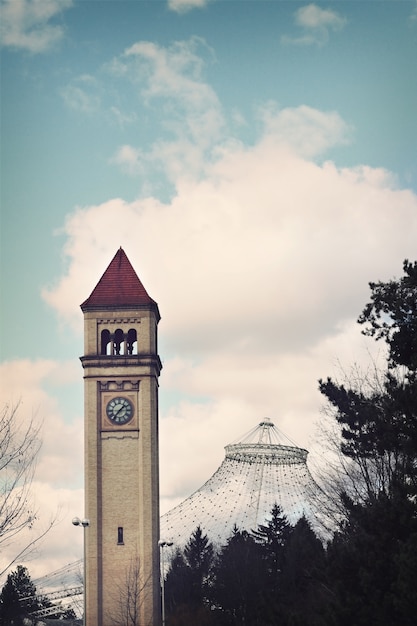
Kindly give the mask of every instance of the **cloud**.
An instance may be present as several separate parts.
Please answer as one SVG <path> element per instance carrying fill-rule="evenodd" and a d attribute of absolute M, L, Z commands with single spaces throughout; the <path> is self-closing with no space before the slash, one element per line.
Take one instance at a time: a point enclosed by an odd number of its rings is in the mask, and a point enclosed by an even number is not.
<path fill-rule="evenodd" d="M 34 527 L 15 537 L 13 543 L 2 550 L 0 570 L 18 554 L 21 549 L 46 529 L 54 518 L 58 522 L 32 554 L 24 560 L 33 576 L 55 569 L 63 558 L 76 560 L 81 554 L 81 540 L 75 532 L 72 538 L 69 532 L 71 518 L 83 512 L 83 423 L 80 414 L 82 410 L 82 386 L 78 363 L 47 360 L 18 360 L 5 362 L 0 365 L 0 405 L 18 406 L 17 413 L 23 429 L 33 419 L 40 428 L 41 448 L 39 453 L 31 492 L 33 510 L 37 513 Z M 66 418 L 62 414 L 58 399 L 62 397 L 62 391 L 70 387 L 75 383 L 78 391 L 79 401 L 79 411 Z"/>
<path fill-rule="evenodd" d="M 127 62 L 132 60 L 137 62 L 136 68 L 141 78 L 145 75 L 147 88 L 142 89 L 142 93 L 149 98 L 160 97 L 174 97 L 186 106 L 190 106 L 193 110 L 202 108 L 204 104 L 218 104 L 218 99 L 214 91 L 205 83 L 201 80 L 201 76 L 204 63 L 201 55 L 196 54 L 200 48 L 209 49 L 202 38 L 194 37 L 187 41 L 176 41 L 169 48 L 164 48 L 152 42 L 143 41 L 136 43 L 125 51 L 123 57 Z"/>
<path fill-rule="evenodd" d="M 341 315 L 356 315 L 360 302 L 356 294 L 365 292 L 367 282 L 396 265 L 400 268 L 402 257 L 412 256 L 416 224 L 416 198 L 411 192 L 396 189 L 391 175 L 382 169 L 363 167 L 338 169 L 332 162 L 314 163 L 310 154 L 326 145 L 343 137 L 343 125 L 336 116 L 308 109 L 295 109 L 269 121 L 257 143 L 250 148 L 235 144 L 222 147 L 215 162 L 207 164 L 203 178 L 178 177 L 176 194 L 168 204 L 151 197 L 129 203 L 119 199 L 78 210 L 68 217 L 65 227 L 68 239 L 65 251 L 70 267 L 55 287 L 44 290 L 44 297 L 64 319 L 79 323 L 78 304 L 86 298 L 119 245 L 123 245 L 140 270 L 158 249 L 161 259 L 149 269 L 151 283 L 168 313 L 165 328 L 169 332 L 171 346 L 190 352 L 220 347 L 244 351 L 259 343 L 272 348 L 268 335 L 280 336 L 281 346 L 299 346 L 322 330 L 329 333 Z M 318 140 L 305 146 L 297 133 L 293 146 L 291 140 L 297 119 L 305 120 L 313 138 L 316 119 Z M 333 299 L 332 308 L 327 307 L 330 294 Z"/>
<path fill-rule="evenodd" d="M 136 113 L 127 114 L 123 112 L 116 106 L 110 107 L 110 111 L 113 116 L 116 120 L 118 124 L 122 129 L 129 125 L 133 124 L 137 119 Z"/>
<path fill-rule="evenodd" d="M 118 148 L 111 160 L 132 176 L 140 173 L 145 179 L 152 172 L 158 171 L 174 184 L 181 178 L 195 178 L 203 174 L 207 164 L 216 159 L 219 152 L 235 141 L 228 133 L 221 105 L 213 89 L 202 80 L 204 63 L 197 53 L 201 48 L 207 49 L 205 42 L 197 38 L 187 41 L 177 42 L 167 49 L 150 42 L 138 42 L 126 50 L 124 54 L 109 64 L 108 70 L 120 78 L 129 79 L 138 85 L 140 96 L 148 103 L 170 103 L 165 110 L 162 105 L 163 130 L 172 136 L 168 139 L 160 138 L 147 148 L 124 145 Z M 267 103 L 259 108 L 259 117 L 266 133 L 278 141 L 308 156 L 318 155 L 333 145 L 347 142 L 352 131 L 336 112 L 322 112 L 307 106 L 279 110 L 274 103 Z M 234 116 L 242 124 L 242 120 L 235 111 Z"/>
<path fill-rule="evenodd" d="M 65 221 L 67 270 L 54 286 L 44 290 L 44 297 L 63 321 L 77 328 L 81 341 L 82 321 L 78 306 L 90 293 L 118 248 L 122 245 L 151 296 L 158 301 L 162 317 L 160 324 L 160 351 L 164 366 L 160 380 L 161 414 L 161 488 L 163 512 L 202 484 L 223 460 L 223 447 L 267 416 L 298 444 L 309 448 L 322 401 L 317 390 L 317 379 L 334 373 L 338 358 L 344 365 L 369 359 L 368 345 L 354 322 L 368 299 L 369 280 L 388 279 L 401 271 L 403 258 L 413 258 L 417 233 L 417 198 L 412 192 L 397 188 L 391 172 L 365 166 L 339 168 L 331 161 L 316 163 L 311 156 L 345 139 L 348 128 L 338 115 L 303 107 L 278 111 L 269 105 L 262 134 L 250 148 L 234 141 L 219 146 L 214 160 L 206 162 L 203 172 L 196 177 L 178 175 L 175 194 L 168 203 L 149 197 L 129 202 L 117 198 L 99 205 L 78 208 Z M 125 150 L 125 158 L 135 164 L 135 153 Z"/>
<path fill-rule="evenodd" d="M 131 64 L 131 75 L 140 80 L 140 94 L 150 103 L 155 99 L 169 100 L 170 127 L 176 132 L 188 136 L 194 141 L 210 143 L 218 138 L 223 122 L 220 103 L 215 92 L 202 78 L 204 63 L 202 56 L 197 53 L 203 50 L 211 52 L 204 40 L 196 36 L 187 41 L 174 42 L 168 49 L 151 42 L 138 42 L 125 51 L 123 57 L 126 63 Z"/>
<path fill-rule="evenodd" d="M 168 0 L 168 8 L 171 10 L 180 14 L 183 14 L 193 9 L 199 8 L 197 9 L 203 8 L 213 0 Z"/>
<path fill-rule="evenodd" d="M 132 175 L 136 175 L 143 170 L 142 164 L 142 160 L 141 155 L 139 150 L 129 145 L 122 145 L 117 151 L 111 161 L 121 166 L 127 172 Z"/>
<path fill-rule="evenodd" d="M 138 42 L 109 64 L 108 71 L 121 78 L 130 80 L 136 84 L 142 100 L 160 107 L 161 114 L 156 123 L 162 119 L 162 133 L 158 140 L 147 147 L 124 144 L 118 148 L 110 161 L 120 166 L 127 174 L 149 180 L 156 172 L 174 184 L 181 178 L 196 178 L 203 175 L 208 163 L 215 161 L 220 153 L 235 141 L 229 130 L 219 101 L 214 91 L 203 79 L 203 60 L 196 52 L 207 49 L 204 42 L 196 37 L 188 41 L 177 42 L 169 48 L 163 48 L 148 42 Z M 258 107 L 258 117 L 262 124 L 264 133 L 270 135 L 271 139 L 310 157 L 319 155 L 332 146 L 349 142 L 352 131 L 336 112 L 325 112 L 306 106 L 279 110 L 273 101 Z M 243 122 L 242 116 L 235 111 L 232 122 L 241 126 Z"/>
<path fill-rule="evenodd" d="M 76 362 L 62 362 L 42 359 L 37 361 L 25 360 L 6 361 L 0 364 L 0 374 L 1 380 L 0 405 L 18 406 L 18 414 L 23 424 L 28 424 L 32 418 L 41 428 L 42 447 L 37 466 L 36 479 L 59 487 L 80 480 L 82 469 L 82 443 L 83 431 L 80 415 L 71 415 L 68 419 L 62 415 L 57 398 L 62 396 L 64 390 L 80 383 L 80 368 Z M 82 410 L 81 390 L 79 390 L 79 403 L 78 410 Z"/>
<path fill-rule="evenodd" d="M 343 28 L 346 23 L 346 19 L 339 16 L 335 11 L 322 9 L 313 3 L 309 5 L 305 6 L 298 9 L 295 15 L 295 20 L 298 25 L 307 28 L 315 29 L 324 27 L 334 29 L 338 29 Z"/>
<path fill-rule="evenodd" d="M 298 37 L 294 37 L 285 35 L 281 38 L 282 43 L 300 45 L 324 45 L 329 40 L 329 31 L 337 31 L 343 29 L 347 22 L 346 18 L 340 16 L 337 12 L 330 9 L 322 9 L 314 4 L 311 4 L 298 8 L 294 15 L 296 27 L 297 26 L 304 30 L 304 34 Z"/>
<path fill-rule="evenodd" d="M 337 112 L 324 112 L 305 105 L 294 108 L 287 108 L 279 110 L 273 102 L 260 108 L 259 115 L 265 127 L 265 134 L 269 135 L 273 141 L 284 144 L 298 154 L 311 158 L 319 155 L 336 145 L 349 143 L 352 130 L 344 121 Z"/>
<path fill-rule="evenodd" d="M 93 76 L 85 74 L 75 79 L 61 90 L 61 96 L 68 107 L 76 111 L 89 114 L 98 111 L 101 105 L 100 84 Z"/>
<path fill-rule="evenodd" d="M 64 31 L 62 27 L 50 23 L 52 19 L 73 5 L 72 0 L 2 0 L 1 5 L 2 20 L 0 29 L 2 46 L 18 50 L 25 50 L 32 53 L 41 53 L 47 51 L 63 38 Z"/>
<path fill-rule="evenodd" d="M 74 516 L 82 515 L 84 504 L 83 489 L 59 488 L 53 487 L 44 482 L 35 481 L 32 486 L 36 495 L 37 519 L 33 527 L 24 531 L 15 538 L 12 545 L 7 546 L 2 550 L 0 565 L 10 563 L 22 549 L 41 533 L 47 530 L 53 521 L 52 527 L 30 553 L 13 565 L 11 569 L 15 569 L 18 563 L 27 566 L 32 579 L 48 574 L 60 568 L 65 564 L 72 563 L 82 558 L 82 533 L 71 525 L 71 521 Z M 0 587 L 5 581 L 6 574 L 0 582 Z"/>
<path fill-rule="evenodd" d="M 221 105 L 215 92 L 203 79 L 203 72 L 205 65 L 204 56 L 212 57 L 212 52 L 203 39 L 193 36 L 189 41 L 178 41 L 165 48 L 154 43 L 146 41 L 137 42 L 121 55 L 110 62 L 104 68 L 108 75 L 130 82 L 135 88 L 142 106 L 147 107 L 147 115 L 151 115 L 156 107 L 158 112 L 154 123 L 160 127 L 159 140 L 147 148 L 138 149 L 130 146 L 129 165 L 128 169 L 131 173 L 131 158 L 135 150 L 135 160 L 133 171 L 143 168 L 143 172 L 149 173 L 150 168 L 162 169 L 171 182 L 177 178 L 180 172 L 188 172 L 192 175 L 199 171 L 211 150 L 218 142 L 226 126 Z M 126 146 L 122 146 L 113 157 L 113 161 L 122 164 L 126 169 Z"/>

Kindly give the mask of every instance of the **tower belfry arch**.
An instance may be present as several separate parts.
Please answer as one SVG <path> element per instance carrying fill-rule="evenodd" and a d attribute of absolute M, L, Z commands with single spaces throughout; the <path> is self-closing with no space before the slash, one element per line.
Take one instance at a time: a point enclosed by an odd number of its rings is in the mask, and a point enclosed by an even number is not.
<path fill-rule="evenodd" d="M 89 626 L 113 626 L 123 612 L 136 610 L 138 624 L 160 626 L 159 549 L 158 379 L 162 366 L 157 351 L 157 326 L 160 319 L 158 305 L 148 294 L 122 248 L 120 248 L 89 297 L 80 305 L 84 315 L 84 354 L 81 358 L 84 374 L 85 414 L 85 513 L 91 523 L 85 532 L 85 623 Z"/>

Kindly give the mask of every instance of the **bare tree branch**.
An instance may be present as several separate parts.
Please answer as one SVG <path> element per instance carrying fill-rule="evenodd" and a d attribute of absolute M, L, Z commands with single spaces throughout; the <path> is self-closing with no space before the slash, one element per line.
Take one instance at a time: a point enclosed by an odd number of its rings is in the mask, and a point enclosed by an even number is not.
<path fill-rule="evenodd" d="M 0 412 L 0 547 L 2 551 L 16 540 L 16 536 L 26 529 L 32 529 L 37 518 L 37 514 L 31 496 L 31 488 L 36 466 L 37 457 L 41 447 L 40 424 L 36 424 L 33 418 L 26 425 L 19 417 L 19 403 L 13 406 L 5 405 Z M 17 560 L 27 556 L 52 527 L 54 520 L 52 520 L 45 530 L 29 541 L 9 563 L 0 563 L 0 576 Z"/>
<path fill-rule="evenodd" d="M 117 594 L 118 614 L 111 617 L 114 626 L 142 626 L 140 614 L 141 614 L 141 608 L 145 600 L 145 596 L 150 590 L 149 581 L 144 581 L 141 572 L 141 565 L 139 555 L 132 558 L 125 574 L 125 578 L 120 585 L 117 586 Z"/>

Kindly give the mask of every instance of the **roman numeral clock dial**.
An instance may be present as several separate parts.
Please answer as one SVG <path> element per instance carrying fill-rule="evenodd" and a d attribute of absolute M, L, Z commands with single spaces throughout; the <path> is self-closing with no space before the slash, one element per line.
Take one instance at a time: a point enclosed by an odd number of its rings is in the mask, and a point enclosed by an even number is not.
<path fill-rule="evenodd" d="M 106 414 L 108 418 L 113 424 L 120 425 L 124 425 L 128 423 L 133 417 L 134 411 L 133 405 L 131 401 L 124 397 L 115 397 L 108 402 L 106 408 Z"/>

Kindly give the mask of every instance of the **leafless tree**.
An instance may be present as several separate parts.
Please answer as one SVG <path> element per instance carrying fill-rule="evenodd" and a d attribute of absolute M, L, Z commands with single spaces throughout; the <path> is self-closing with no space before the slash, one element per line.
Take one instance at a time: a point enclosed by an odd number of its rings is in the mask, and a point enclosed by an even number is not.
<path fill-rule="evenodd" d="M 392 481 L 393 472 L 396 472 L 402 460 L 396 450 L 371 449 L 367 455 L 361 450 L 351 445 L 347 454 L 343 435 L 344 425 L 339 423 L 336 417 L 337 409 L 329 403 L 322 408 L 322 419 L 318 426 L 317 439 L 321 452 L 314 475 L 320 487 L 316 504 L 323 516 L 324 524 L 334 530 L 346 514 L 344 495 L 356 503 L 362 503 L 382 492 L 387 492 Z M 351 390 L 362 398 L 364 411 L 367 403 L 382 415 L 386 414 L 390 418 L 390 405 L 385 406 L 388 397 L 386 372 L 373 360 L 366 370 L 355 364 L 348 372 L 341 368 L 340 380 L 335 384 Z M 404 375 L 399 367 L 395 374 L 400 384 Z"/>
<path fill-rule="evenodd" d="M 40 433 L 40 426 L 32 419 L 25 425 L 19 417 L 19 404 L 13 406 L 5 405 L 0 412 L 0 552 L 17 540 L 16 536 L 26 529 L 31 529 L 36 519 L 36 515 L 31 498 L 31 488 L 35 470 L 37 456 L 41 446 Z M 12 559 L 6 563 L 0 561 L 0 577 L 15 562 L 28 554 L 51 527 L 52 521 L 47 529 L 38 534 L 24 545 Z"/>
<path fill-rule="evenodd" d="M 121 584 L 117 586 L 117 596 L 118 612 L 117 616 L 113 616 L 113 622 L 114 626 L 153 626 L 148 624 L 144 625 L 141 621 L 141 608 L 143 604 L 146 593 L 149 593 L 149 584 L 142 578 L 140 560 L 136 554 L 131 560 L 128 568 L 125 577 Z"/>
<path fill-rule="evenodd" d="M 343 494 L 347 494 L 356 501 L 363 501 L 366 490 L 360 469 L 354 461 L 341 453 L 341 427 L 327 413 L 324 408 L 322 418 L 317 427 L 317 446 L 320 450 L 316 452 L 314 465 L 310 465 L 315 482 L 315 489 L 309 493 L 310 500 L 314 506 L 319 533 L 328 540 L 337 528 L 342 520 L 346 518 L 346 509 L 344 502 Z"/>

